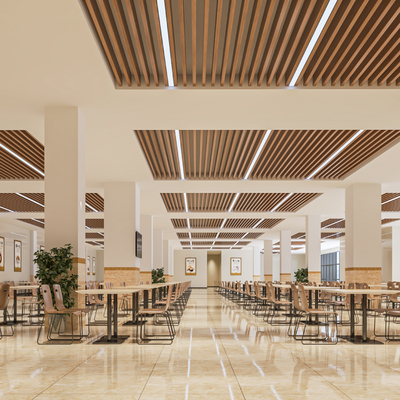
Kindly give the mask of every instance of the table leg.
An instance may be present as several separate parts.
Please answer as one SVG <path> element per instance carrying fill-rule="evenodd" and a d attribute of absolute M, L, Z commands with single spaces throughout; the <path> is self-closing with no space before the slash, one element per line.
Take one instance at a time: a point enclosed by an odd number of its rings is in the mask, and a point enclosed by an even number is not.
<path fill-rule="evenodd" d="M 355 296 L 354 294 L 350 294 L 350 335 L 351 339 L 354 339 L 355 337 Z"/>
<path fill-rule="evenodd" d="M 116 339 L 118 336 L 118 295 L 116 294 L 114 294 L 114 316 L 113 314 L 114 335 L 113 335 Z"/>
<path fill-rule="evenodd" d="M 362 319 L 363 317 L 362 324 L 362 338 L 363 342 L 366 342 L 367 340 L 367 294 L 363 294 L 362 297 Z"/>
<path fill-rule="evenodd" d="M 152 292 L 152 305 L 154 308 L 155 301 L 156 303 L 156 293 L 157 289 L 153 289 Z"/>
<path fill-rule="evenodd" d="M 13 304 L 14 312 L 14 324 L 17 324 L 17 299 L 18 293 L 17 295 L 17 290 L 14 289 L 14 306 Z"/>
<path fill-rule="evenodd" d="M 290 287 L 289 291 L 289 295 L 290 307 L 290 318 L 292 318 L 293 310 L 292 295 L 292 290 Z"/>
<path fill-rule="evenodd" d="M 318 301 L 319 291 L 317 288 L 314 292 L 315 296 L 315 309 L 318 309 L 319 303 Z M 319 319 L 318 315 L 315 315 L 315 321 L 317 325 L 319 323 Z M 311 292 L 310 295 L 311 296 L 312 296 Z"/>
<path fill-rule="evenodd" d="M 146 309 L 148 308 L 149 298 L 148 294 L 148 290 L 144 290 L 144 308 Z"/>
<path fill-rule="evenodd" d="M 107 341 L 110 342 L 111 342 L 112 330 L 112 326 L 111 328 L 112 323 L 111 316 L 112 298 L 112 296 L 111 294 L 107 294 Z"/>

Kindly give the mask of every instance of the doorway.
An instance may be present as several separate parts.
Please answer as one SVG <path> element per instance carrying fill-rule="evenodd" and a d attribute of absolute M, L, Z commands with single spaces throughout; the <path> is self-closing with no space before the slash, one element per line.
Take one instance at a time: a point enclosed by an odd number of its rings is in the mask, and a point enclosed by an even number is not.
<path fill-rule="evenodd" d="M 211 252 L 207 252 L 207 287 L 214 287 L 216 281 L 221 281 L 221 252 L 215 251 L 209 251 Z"/>

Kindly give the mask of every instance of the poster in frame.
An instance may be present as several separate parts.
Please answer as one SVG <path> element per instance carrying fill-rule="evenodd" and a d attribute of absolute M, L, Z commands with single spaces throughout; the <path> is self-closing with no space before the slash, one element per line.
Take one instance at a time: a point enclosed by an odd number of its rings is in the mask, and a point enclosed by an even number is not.
<path fill-rule="evenodd" d="M 96 258 L 94 257 L 92 257 L 92 275 L 96 275 Z"/>
<path fill-rule="evenodd" d="M 5 241 L 4 237 L 0 237 L 0 271 L 5 271 Z"/>
<path fill-rule="evenodd" d="M 86 267 L 87 275 L 90 275 L 91 274 L 90 265 L 90 258 L 89 254 L 86 258 Z"/>
<path fill-rule="evenodd" d="M 14 272 L 21 272 L 22 270 L 22 242 L 19 240 L 14 240 Z"/>
<path fill-rule="evenodd" d="M 196 258 L 194 257 L 186 257 L 185 260 L 185 275 L 196 275 L 196 267 L 197 269 L 196 262 Z"/>
<path fill-rule="evenodd" d="M 241 275 L 242 273 L 242 259 L 238 257 L 232 257 L 230 260 L 230 274 L 233 275 Z"/>
<path fill-rule="evenodd" d="M 44 251 L 45 250 L 45 246 L 41 245 L 40 247 L 40 251 Z"/>

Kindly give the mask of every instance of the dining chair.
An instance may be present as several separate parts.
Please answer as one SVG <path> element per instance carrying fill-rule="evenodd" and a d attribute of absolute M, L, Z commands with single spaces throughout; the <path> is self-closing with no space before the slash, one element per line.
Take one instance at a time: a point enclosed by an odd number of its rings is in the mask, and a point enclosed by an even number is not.
<path fill-rule="evenodd" d="M 13 336 L 14 334 L 14 330 L 12 325 L 7 325 L 7 321 L 9 317 L 8 311 L 7 308 L 8 300 L 10 289 L 10 284 L 1 284 L 0 287 L 0 311 L 4 311 L 4 327 L 10 327 L 12 332 L 12 334 L 3 334 L 3 333 L 0 325 L 0 340 L 5 336 Z"/>

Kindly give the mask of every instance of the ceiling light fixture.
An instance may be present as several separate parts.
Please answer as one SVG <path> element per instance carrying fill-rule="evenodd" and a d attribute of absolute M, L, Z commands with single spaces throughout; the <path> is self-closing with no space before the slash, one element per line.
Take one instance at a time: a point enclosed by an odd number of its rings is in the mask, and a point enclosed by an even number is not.
<path fill-rule="evenodd" d="M 100 232 L 96 232 L 99 234 L 104 237 L 104 234 Z"/>
<path fill-rule="evenodd" d="M 30 219 L 34 221 L 35 221 L 44 225 L 45 223 L 39 220 L 32 218 Z"/>
<path fill-rule="evenodd" d="M 344 217 L 343 219 L 341 219 L 337 221 L 323 227 L 322 229 L 324 229 L 328 228 L 328 227 L 339 223 L 343 221 L 345 221 Z"/>
<path fill-rule="evenodd" d="M 13 212 L 12 213 L 16 211 L 13 211 L 7 208 L 3 207 L 0 206 L 0 208 L 5 210 L 9 212 Z"/>
<path fill-rule="evenodd" d="M 216 240 L 219 236 L 220 232 L 218 232 L 216 238 L 215 238 Z"/>
<path fill-rule="evenodd" d="M 167 74 L 168 86 L 172 87 L 174 86 L 174 82 L 172 66 L 172 61 L 169 40 L 168 29 L 168 25 L 166 15 L 165 0 L 157 0 L 157 6 L 158 10 L 159 20 L 161 31 L 162 41 Z"/>
<path fill-rule="evenodd" d="M 92 241 L 92 242 L 97 244 L 101 246 L 102 246 L 104 245 L 96 241 Z"/>
<path fill-rule="evenodd" d="M 36 204 L 44 208 L 44 207 L 45 206 L 40 203 L 35 201 L 30 198 L 19 193 L 16 193 L 16 195 L 17 195 Z"/>
<path fill-rule="evenodd" d="M 241 240 L 245 238 L 249 233 L 248 231 L 247 233 L 245 233 L 243 237 L 242 236 Z"/>
<path fill-rule="evenodd" d="M 86 230 L 87 229 L 91 229 L 89 227 L 85 225 Z"/>
<path fill-rule="evenodd" d="M 185 211 L 188 212 L 189 212 L 188 209 L 187 197 L 186 193 L 182 194 L 184 195 Z"/>
<path fill-rule="evenodd" d="M 281 205 L 293 195 L 293 193 L 288 194 L 281 202 L 279 202 L 271 211 L 271 212 L 275 212 Z"/>
<path fill-rule="evenodd" d="M 189 218 L 187 218 L 187 221 L 188 229 L 191 229 L 190 222 Z"/>
<path fill-rule="evenodd" d="M 100 212 L 97 210 L 93 207 L 87 203 L 85 201 L 85 205 L 91 209 L 95 212 Z"/>
<path fill-rule="evenodd" d="M 45 175 L 44 173 L 35 167 L 24 159 L 2 144 L 0 142 L 0 147 L 2 148 L 15 157 L 24 163 L 32 169 L 37 172 L 44 177 Z"/>
<path fill-rule="evenodd" d="M 189 231 L 189 238 L 192 239 L 191 234 Z"/>
<path fill-rule="evenodd" d="M 261 220 L 254 225 L 252 229 L 254 229 L 266 219 L 264 218 L 261 219 Z"/>
<path fill-rule="evenodd" d="M 342 151 L 352 142 L 363 132 L 364 132 L 364 130 L 360 130 L 343 145 L 332 155 L 323 163 L 309 176 L 305 179 L 309 180 L 327 164 L 334 158 Z"/>
<path fill-rule="evenodd" d="M 396 197 L 391 199 L 380 204 L 383 205 L 392 201 L 396 200 L 400 198 L 400 196 L 398 196 Z"/>
<path fill-rule="evenodd" d="M 337 0 L 330 0 L 319 22 L 309 43 L 294 74 L 289 84 L 289 87 L 294 87 L 308 59 L 325 25 L 337 2 Z"/>
<path fill-rule="evenodd" d="M 247 180 L 258 158 L 269 136 L 271 132 L 271 130 L 267 130 L 257 151 L 254 157 L 246 174 L 244 178 L 244 180 Z"/>
<path fill-rule="evenodd" d="M 236 203 L 237 199 L 238 199 L 239 193 L 237 193 L 234 199 L 233 200 L 233 201 L 228 211 L 229 212 L 231 212 L 233 208 L 235 203 Z"/>
<path fill-rule="evenodd" d="M 184 170 L 183 165 L 182 151 L 181 147 L 180 134 L 179 130 L 175 130 L 175 137 L 178 155 L 179 163 L 180 170 L 181 180 L 185 180 Z"/>
<path fill-rule="evenodd" d="M 220 229 L 224 229 L 223 228 L 225 224 L 227 219 L 225 218 L 223 221 L 221 226 Z M 219 232 L 218 233 L 219 235 Z"/>

